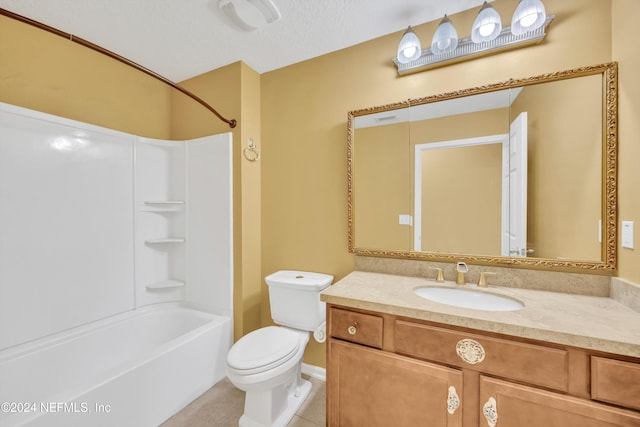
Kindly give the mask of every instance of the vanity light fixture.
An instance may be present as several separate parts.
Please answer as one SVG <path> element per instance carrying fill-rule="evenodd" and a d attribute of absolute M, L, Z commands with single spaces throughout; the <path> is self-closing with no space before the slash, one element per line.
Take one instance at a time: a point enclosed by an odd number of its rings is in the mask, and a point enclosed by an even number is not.
<path fill-rule="evenodd" d="M 400 75 L 421 71 L 471 59 L 475 57 L 489 55 L 501 51 L 514 49 L 541 42 L 544 38 L 546 28 L 556 16 L 554 15 L 547 16 L 544 6 L 540 0 L 520 0 L 513 16 L 511 26 L 503 28 L 500 16 L 494 8 L 485 1 L 480 10 L 473 24 L 470 36 L 459 39 L 456 31 L 450 19 L 445 15 L 433 36 L 431 47 L 418 52 L 404 47 L 408 45 L 405 39 L 410 37 L 413 42 L 412 46 L 420 46 L 418 38 L 410 27 L 405 32 L 398 48 L 398 56 L 392 60 L 396 65 Z"/>
<path fill-rule="evenodd" d="M 541 0 L 520 0 L 520 1 L 513 15 L 511 25 L 511 32 L 515 35 L 521 35 L 531 31 L 534 31 L 542 26 L 546 19 L 546 12 Z"/>
<path fill-rule="evenodd" d="M 497 11 L 485 1 L 478 14 L 473 24 L 472 29 L 471 38 L 474 43 L 478 43 L 487 42 L 495 39 L 500 33 L 502 29 L 501 18 Z"/>
<path fill-rule="evenodd" d="M 455 50 L 458 44 L 458 38 L 457 31 L 446 14 L 445 14 L 433 36 L 431 47 L 431 52 L 436 55 L 446 53 Z"/>
<path fill-rule="evenodd" d="M 401 63 L 405 64 L 410 62 L 420 57 L 421 53 L 421 46 L 420 42 L 418 38 L 410 26 L 409 26 L 403 35 L 398 47 L 397 60 Z"/>

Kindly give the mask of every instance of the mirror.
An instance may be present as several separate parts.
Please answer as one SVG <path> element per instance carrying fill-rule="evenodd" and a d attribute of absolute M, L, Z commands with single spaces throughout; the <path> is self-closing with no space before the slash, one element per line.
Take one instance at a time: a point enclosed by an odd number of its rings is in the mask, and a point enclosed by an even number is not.
<path fill-rule="evenodd" d="M 617 232 L 616 227 L 617 181 L 617 63 L 610 63 L 499 83 L 349 112 L 348 117 L 348 236 L 350 252 L 363 255 L 536 268 L 611 274 L 616 268 Z"/>

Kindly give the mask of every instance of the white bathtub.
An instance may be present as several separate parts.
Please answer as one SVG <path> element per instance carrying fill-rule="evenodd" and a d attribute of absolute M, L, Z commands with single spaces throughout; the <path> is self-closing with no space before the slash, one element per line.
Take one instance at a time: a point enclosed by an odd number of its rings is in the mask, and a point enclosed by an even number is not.
<path fill-rule="evenodd" d="M 225 360 L 231 341 L 231 320 L 227 317 L 222 317 L 172 304 L 162 304 L 132 311 L 0 352 L 0 427 L 18 426 L 67 427 L 134 427 L 157 426 L 186 405 L 225 376 Z"/>

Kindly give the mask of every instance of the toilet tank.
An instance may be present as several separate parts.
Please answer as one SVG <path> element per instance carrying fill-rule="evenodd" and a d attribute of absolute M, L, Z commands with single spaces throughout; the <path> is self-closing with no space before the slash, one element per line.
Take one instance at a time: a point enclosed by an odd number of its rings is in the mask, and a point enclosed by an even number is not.
<path fill-rule="evenodd" d="M 276 324 L 302 330 L 313 331 L 326 319 L 325 303 L 320 301 L 319 295 L 322 290 L 327 288 L 333 282 L 333 276 L 319 273 L 290 270 L 282 270 L 268 276 L 264 279 L 269 287 L 269 298 L 272 318 Z"/>

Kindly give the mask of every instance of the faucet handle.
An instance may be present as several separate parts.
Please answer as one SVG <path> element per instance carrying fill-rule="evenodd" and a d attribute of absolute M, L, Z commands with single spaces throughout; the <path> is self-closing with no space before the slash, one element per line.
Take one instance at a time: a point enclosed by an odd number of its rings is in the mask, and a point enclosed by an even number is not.
<path fill-rule="evenodd" d="M 479 287 L 488 287 L 487 281 L 486 278 L 487 275 L 495 275 L 498 273 L 492 272 L 481 272 L 480 275 L 477 285 Z"/>
<path fill-rule="evenodd" d="M 445 281 L 442 268 L 436 267 L 427 267 L 431 270 L 437 270 L 437 278 L 434 280 L 437 282 L 443 282 Z"/>

